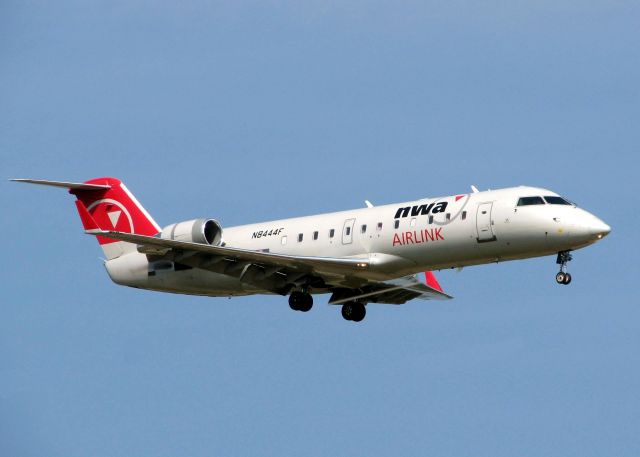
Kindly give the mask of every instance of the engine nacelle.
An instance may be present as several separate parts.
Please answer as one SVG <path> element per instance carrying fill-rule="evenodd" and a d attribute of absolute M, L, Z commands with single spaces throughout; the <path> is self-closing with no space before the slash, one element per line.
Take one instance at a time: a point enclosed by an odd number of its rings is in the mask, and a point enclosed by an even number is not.
<path fill-rule="evenodd" d="M 163 229 L 159 238 L 172 240 L 219 246 L 222 240 L 222 227 L 216 220 L 210 219 L 198 219 L 172 224 Z"/>

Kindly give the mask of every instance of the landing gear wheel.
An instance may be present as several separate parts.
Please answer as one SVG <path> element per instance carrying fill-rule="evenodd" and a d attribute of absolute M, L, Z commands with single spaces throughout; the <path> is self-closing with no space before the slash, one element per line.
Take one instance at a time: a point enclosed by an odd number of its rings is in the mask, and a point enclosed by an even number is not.
<path fill-rule="evenodd" d="M 572 260 L 572 256 L 570 251 L 562 251 L 558 253 L 556 263 L 560 265 L 560 271 L 556 275 L 556 281 L 558 284 L 567 285 L 571 282 L 572 279 L 570 274 L 566 270 L 567 263 Z"/>
<path fill-rule="evenodd" d="M 342 307 L 341 312 L 344 319 L 356 322 L 362 321 L 366 315 L 366 309 L 364 304 L 357 302 L 346 302 Z"/>
<path fill-rule="evenodd" d="M 313 299 L 310 293 L 303 293 L 303 299 L 301 303 L 299 305 L 298 310 L 303 312 L 307 312 L 312 309 L 313 303 Z"/>
<path fill-rule="evenodd" d="M 299 291 L 293 291 L 289 297 L 289 305 L 293 310 L 298 311 L 307 312 L 312 308 L 313 304 L 313 299 L 311 294 Z"/>

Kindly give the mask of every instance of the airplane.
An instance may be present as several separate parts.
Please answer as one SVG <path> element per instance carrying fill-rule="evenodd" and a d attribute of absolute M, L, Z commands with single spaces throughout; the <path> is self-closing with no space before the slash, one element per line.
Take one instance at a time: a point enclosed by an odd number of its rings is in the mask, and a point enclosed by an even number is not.
<path fill-rule="evenodd" d="M 313 306 L 313 294 L 330 294 L 329 305 L 340 305 L 344 320 L 359 322 L 365 318 L 367 305 L 372 303 L 400 305 L 414 298 L 449 300 L 432 271 L 550 255 L 555 255 L 559 270 L 555 279 L 558 284 L 567 285 L 573 280 L 566 268 L 573 251 L 593 244 L 610 233 L 611 228 L 600 219 L 550 190 L 524 186 L 482 191 L 471 185 L 471 193 L 378 206 L 366 201 L 366 208 L 224 228 L 216 219 L 204 218 L 175 223 L 161 228 L 121 181 L 111 176 L 81 182 L 17 179 L 13 181 L 65 188 L 76 197 L 76 206 L 86 234 L 95 236 L 104 252 L 106 270 L 115 284 L 163 292 L 210 296 L 238 296 L 256 294 L 277 294 L 288 297 L 289 306 L 295 311 L 308 312 Z"/>

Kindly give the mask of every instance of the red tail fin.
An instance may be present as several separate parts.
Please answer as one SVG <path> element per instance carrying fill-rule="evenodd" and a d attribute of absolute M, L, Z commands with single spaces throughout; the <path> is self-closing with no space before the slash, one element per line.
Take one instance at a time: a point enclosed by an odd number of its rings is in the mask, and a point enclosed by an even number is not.
<path fill-rule="evenodd" d="M 151 236 L 157 234 L 161 229 L 148 213 L 120 180 L 110 177 L 104 177 L 90 180 L 83 183 L 34 179 L 11 179 L 14 181 L 68 189 L 71 194 L 75 195 L 79 199 L 76 203 L 85 230 L 101 229 L 107 231 L 117 231 Z M 97 237 L 108 260 L 136 250 L 136 245 L 108 238 Z"/>
<path fill-rule="evenodd" d="M 159 226 L 119 179 L 108 177 L 87 180 L 84 184 L 107 185 L 109 189 L 82 189 L 74 188 L 70 189 L 70 193 L 74 194 L 84 206 L 99 229 L 146 235 L 155 235 L 161 230 Z M 97 227 L 89 227 L 91 221 L 80 213 L 84 228 L 88 230 Z M 108 238 L 98 237 L 98 241 L 102 245 L 113 243 L 118 241 Z"/>

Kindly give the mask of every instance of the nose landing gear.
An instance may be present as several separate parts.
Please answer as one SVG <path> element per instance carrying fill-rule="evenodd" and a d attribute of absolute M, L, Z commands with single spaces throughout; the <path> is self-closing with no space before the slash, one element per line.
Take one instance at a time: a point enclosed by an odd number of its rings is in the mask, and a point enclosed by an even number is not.
<path fill-rule="evenodd" d="M 560 271 L 556 275 L 556 281 L 558 284 L 567 285 L 571 282 L 572 278 L 570 273 L 566 272 L 567 263 L 572 260 L 572 256 L 570 251 L 562 251 L 558 253 L 556 263 L 560 265 Z"/>

